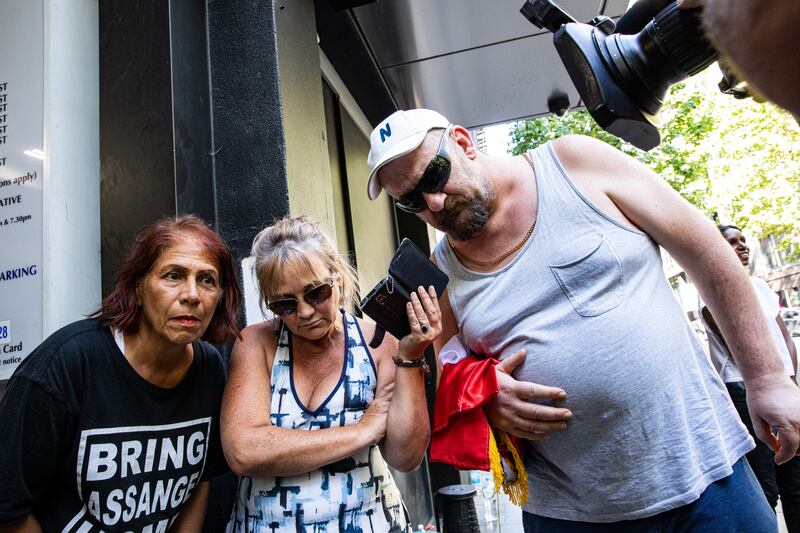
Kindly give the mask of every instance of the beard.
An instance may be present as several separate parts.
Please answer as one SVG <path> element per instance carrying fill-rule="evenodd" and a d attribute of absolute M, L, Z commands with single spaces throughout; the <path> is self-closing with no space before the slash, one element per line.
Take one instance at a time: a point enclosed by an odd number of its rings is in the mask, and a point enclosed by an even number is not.
<path fill-rule="evenodd" d="M 487 184 L 468 195 L 458 196 L 447 196 L 444 209 L 436 214 L 435 219 L 437 228 L 450 236 L 453 240 L 465 241 L 474 237 L 482 231 L 495 208 L 496 201 L 494 190 Z"/>

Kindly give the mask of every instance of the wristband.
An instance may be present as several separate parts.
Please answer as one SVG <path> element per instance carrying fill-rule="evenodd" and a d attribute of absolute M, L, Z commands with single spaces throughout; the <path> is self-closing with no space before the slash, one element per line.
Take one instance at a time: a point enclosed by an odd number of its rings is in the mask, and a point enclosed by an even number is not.
<path fill-rule="evenodd" d="M 406 368 L 411 368 L 422 367 L 426 375 L 431 371 L 424 357 L 416 359 L 407 360 L 400 358 L 398 354 L 393 357 L 393 361 L 396 366 Z"/>

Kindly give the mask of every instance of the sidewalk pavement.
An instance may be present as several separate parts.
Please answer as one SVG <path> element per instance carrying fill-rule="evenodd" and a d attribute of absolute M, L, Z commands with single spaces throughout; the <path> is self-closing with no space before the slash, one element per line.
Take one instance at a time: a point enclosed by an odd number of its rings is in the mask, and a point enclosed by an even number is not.
<path fill-rule="evenodd" d="M 521 509 L 510 501 L 504 492 L 501 491 L 494 500 L 485 500 L 480 494 L 476 496 L 475 501 L 479 524 L 482 533 L 523 533 L 523 529 L 521 515 Z M 486 503 L 494 503 L 494 513 L 488 516 L 487 515 Z M 487 518 L 496 518 L 488 522 Z"/>

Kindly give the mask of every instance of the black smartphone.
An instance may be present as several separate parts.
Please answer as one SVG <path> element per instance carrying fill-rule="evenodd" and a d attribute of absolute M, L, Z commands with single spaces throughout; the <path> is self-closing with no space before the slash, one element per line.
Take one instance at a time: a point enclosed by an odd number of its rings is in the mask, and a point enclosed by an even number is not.
<path fill-rule="evenodd" d="M 362 312 L 372 318 L 376 324 L 399 339 L 411 332 L 405 308 L 406 303 L 410 300 L 410 294 L 416 291 L 419 286 L 427 287 L 432 285 L 435 289 L 437 296 L 441 296 L 449 280 L 448 276 L 443 272 L 415 245 L 409 239 L 403 239 L 389 265 L 387 276 L 378 283 L 362 301 L 360 305 Z"/>

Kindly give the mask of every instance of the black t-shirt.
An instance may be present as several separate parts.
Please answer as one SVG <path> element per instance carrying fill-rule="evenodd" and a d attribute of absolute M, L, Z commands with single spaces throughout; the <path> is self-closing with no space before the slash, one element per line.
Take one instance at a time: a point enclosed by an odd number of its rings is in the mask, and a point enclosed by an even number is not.
<path fill-rule="evenodd" d="M 137 374 L 119 350 L 109 328 L 93 318 L 71 324 L 53 334 L 26 358 L 11 378 L 0 407 L 0 523 L 18 521 L 32 513 L 46 531 L 86 532 L 109 531 L 154 532 L 167 530 L 198 483 L 226 471 L 219 438 L 219 412 L 225 375 L 217 349 L 202 341 L 194 342 L 194 359 L 182 382 L 169 390 L 154 385 Z"/>

